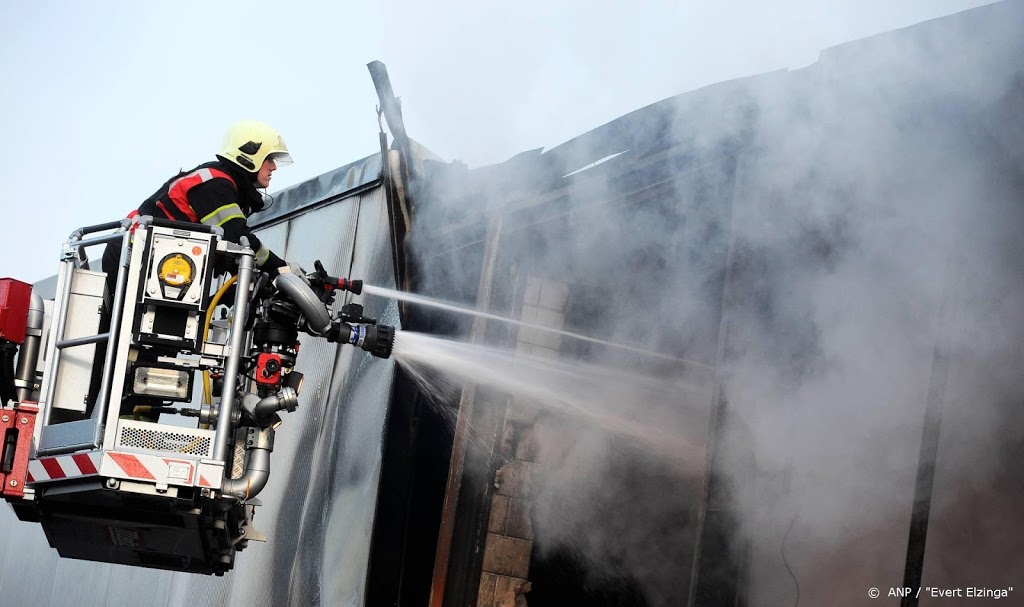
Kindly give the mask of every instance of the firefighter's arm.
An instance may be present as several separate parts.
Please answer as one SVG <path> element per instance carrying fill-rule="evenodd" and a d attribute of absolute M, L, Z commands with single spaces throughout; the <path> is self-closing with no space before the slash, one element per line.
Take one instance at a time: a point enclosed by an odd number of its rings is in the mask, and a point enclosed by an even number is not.
<path fill-rule="evenodd" d="M 255 260 L 256 267 L 270 271 L 274 271 L 278 268 L 285 265 L 285 261 L 262 244 L 259 238 L 251 232 L 246 221 L 246 217 L 237 202 L 238 194 L 232 182 L 222 178 L 216 178 L 194 188 L 189 193 L 189 202 L 199 219 L 200 223 L 221 228 L 227 240 L 238 243 L 243 236 L 247 238 L 250 246 L 256 253 Z"/>

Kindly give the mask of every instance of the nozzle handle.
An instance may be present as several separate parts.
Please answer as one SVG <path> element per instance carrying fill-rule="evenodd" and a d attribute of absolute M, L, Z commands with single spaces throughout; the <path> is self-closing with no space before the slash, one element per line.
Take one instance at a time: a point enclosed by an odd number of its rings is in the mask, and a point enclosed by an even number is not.
<path fill-rule="evenodd" d="M 361 294 L 363 285 L 363 280 L 353 280 L 345 278 L 338 278 L 336 284 L 338 289 L 350 292 L 357 295 Z"/>
<path fill-rule="evenodd" d="M 354 280 L 330 276 L 327 272 L 320 260 L 315 260 L 314 265 L 315 273 L 318 279 L 322 281 L 324 285 L 334 289 L 350 292 L 357 295 L 362 293 L 363 280 Z"/>

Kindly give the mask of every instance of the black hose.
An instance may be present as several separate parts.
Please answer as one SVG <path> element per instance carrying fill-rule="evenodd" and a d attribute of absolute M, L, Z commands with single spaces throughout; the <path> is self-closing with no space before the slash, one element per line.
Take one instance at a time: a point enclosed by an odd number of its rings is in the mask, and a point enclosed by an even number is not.
<path fill-rule="evenodd" d="M 11 400 L 16 400 L 15 373 L 15 361 L 16 347 L 11 342 L 5 342 L 0 345 L 0 398 L 2 398 L 2 402 L 0 406 L 5 406 Z"/>

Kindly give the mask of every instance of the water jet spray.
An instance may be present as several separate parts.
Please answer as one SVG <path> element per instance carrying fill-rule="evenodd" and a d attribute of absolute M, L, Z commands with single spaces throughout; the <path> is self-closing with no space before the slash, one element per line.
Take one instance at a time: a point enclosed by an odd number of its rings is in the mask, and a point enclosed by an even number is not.
<path fill-rule="evenodd" d="M 511 324 L 521 327 L 557 334 L 561 336 L 670 361 L 679 362 L 695 367 L 712 370 L 712 366 L 705 364 L 619 343 L 599 339 L 581 334 L 523 321 L 463 306 L 429 297 L 401 291 L 368 285 L 363 285 L 360 281 L 360 286 L 366 294 L 409 302 L 448 311 Z"/>
<path fill-rule="evenodd" d="M 539 405 L 554 413 L 582 421 L 609 432 L 636 440 L 661 458 L 688 467 L 703 460 L 704 434 L 700 431 L 706 425 L 707 405 L 710 399 L 710 386 L 685 383 L 674 377 L 653 377 L 570 360 L 541 358 L 509 350 L 450 340 L 415 332 L 403 331 L 394 336 L 394 358 L 430 393 L 437 393 L 437 386 L 422 371 L 427 368 L 439 371 L 456 381 L 486 386 Z M 640 419 L 636 415 L 636 408 L 641 406 L 645 413 Z"/>

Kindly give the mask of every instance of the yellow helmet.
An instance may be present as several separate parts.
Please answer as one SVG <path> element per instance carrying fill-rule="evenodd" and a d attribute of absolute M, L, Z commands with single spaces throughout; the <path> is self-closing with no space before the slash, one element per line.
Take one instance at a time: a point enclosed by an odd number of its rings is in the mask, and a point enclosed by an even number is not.
<path fill-rule="evenodd" d="M 225 134 L 219 155 L 225 159 L 236 164 L 249 172 L 258 172 L 266 158 L 271 157 L 277 165 L 282 166 L 293 162 L 283 139 L 277 131 L 263 122 L 252 120 L 242 120 L 231 125 Z"/>

